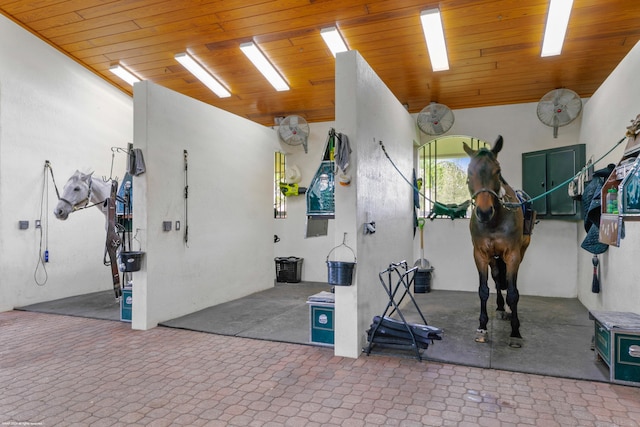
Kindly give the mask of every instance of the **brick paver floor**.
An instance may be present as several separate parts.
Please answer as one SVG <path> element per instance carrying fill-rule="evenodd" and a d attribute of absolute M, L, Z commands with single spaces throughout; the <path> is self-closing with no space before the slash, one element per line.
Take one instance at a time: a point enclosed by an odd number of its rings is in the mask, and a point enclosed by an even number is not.
<path fill-rule="evenodd" d="M 25 312 L 0 312 L 0 425 L 91 426 L 375 426 L 640 426 L 640 388 L 420 361 L 414 359 L 375 355 L 351 359 L 333 356 L 333 349 L 223 336 L 159 327 L 146 331 L 133 331 L 127 323 Z"/>

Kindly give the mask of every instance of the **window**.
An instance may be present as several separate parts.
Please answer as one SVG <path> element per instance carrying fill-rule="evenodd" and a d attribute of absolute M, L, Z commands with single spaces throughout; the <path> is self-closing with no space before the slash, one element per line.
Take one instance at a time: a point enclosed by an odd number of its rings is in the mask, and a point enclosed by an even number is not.
<path fill-rule="evenodd" d="M 418 150 L 417 178 L 422 180 L 420 200 L 420 215 L 426 217 L 433 211 L 433 203 L 437 202 L 445 205 L 454 204 L 459 205 L 470 199 L 467 183 L 467 169 L 470 159 L 463 149 L 463 141 L 475 149 L 486 146 L 491 147 L 486 142 L 467 136 L 445 136 L 434 139 L 421 146 Z M 469 209 L 464 217 L 469 217 Z"/>
<path fill-rule="evenodd" d="M 286 198 L 280 188 L 280 183 L 285 181 L 285 171 L 286 163 L 285 154 L 280 152 L 276 152 L 274 160 L 274 218 L 278 219 L 282 219 L 286 218 Z"/>

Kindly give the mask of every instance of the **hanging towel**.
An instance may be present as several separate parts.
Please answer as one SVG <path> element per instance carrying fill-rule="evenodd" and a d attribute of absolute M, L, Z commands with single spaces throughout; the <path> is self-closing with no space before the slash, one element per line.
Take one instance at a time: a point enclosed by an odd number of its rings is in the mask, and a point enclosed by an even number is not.
<path fill-rule="evenodd" d="M 334 156 L 334 159 L 337 166 L 345 174 L 348 167 L 349 167 L 350 157 L 351 150 L 349 140 L 346 134 L 338 133 L 336 135 L 336 144 Z"/>
<path fill-rule="evenodd" d="M 131 175 L 136 176 L 143 174 L 146 170 L 145 164 L 143 156 L 141 149 L 135 148 L 130 150 L 129 157 L 128 171 Z"/>

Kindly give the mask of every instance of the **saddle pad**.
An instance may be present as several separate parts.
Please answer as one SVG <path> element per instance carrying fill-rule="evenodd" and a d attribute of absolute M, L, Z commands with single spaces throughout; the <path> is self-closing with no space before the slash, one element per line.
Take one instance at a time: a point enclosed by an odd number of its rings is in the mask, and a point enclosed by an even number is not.
<path fill-rule="evenodd" d="M 391 335 L 380 335 L 377 331 L 374 342 L 369 329 L 368 334 L 368 341 L 383 345 L 394 345 L 401 346 L 414 345 L 411 339 L 402 338 Z M 418 348 L 427 349 L 429 345 L 428 341 L 421 340 L 416 337 L 416 343 Z"/>
<path fill-rule="evenodd" d="M 400 332 L 409 335 L 407 328 L 408 325 L 414 335 L 431 340 L 441 340 L 443 331 L 439 328 L 433 326 L 413 323 L 408 322 L 406 326 L 403 322 L 387 317 L 382 318 L 379 316 L 374 316 L 372 325 L 372 329 L 378 324 L 387 329 Z"/>

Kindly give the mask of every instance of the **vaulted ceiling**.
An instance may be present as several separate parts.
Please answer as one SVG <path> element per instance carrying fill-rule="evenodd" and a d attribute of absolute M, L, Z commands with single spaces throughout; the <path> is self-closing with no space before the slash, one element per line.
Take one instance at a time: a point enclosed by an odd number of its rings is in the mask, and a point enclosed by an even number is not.
<path fill-rule="evenodd" d="M 569 88 L 586 98 L 593 93 L 640 38 L 640 8 L 637 0 L 575 0 L 562 54 L 554 57 L 539 57 L 549 0 L 151 0 L 150 0 L 0 0 L 1 13 L 125 92 L 132 93 L 132 88 L 109 71 L 110 66 L 120 63 L 141 78 L 265 125 L 274 125 L 274 117 L 298 114 L 313 122 L 334 120 L 335 103 L 335 60 L 320 36 L 321 27 L 338 26 L 350 49 L 357 50 L 410 112 L 417 112 L 434 100 L 455 109 L 538 101 L 546 92 L 559 87 Z M 449 71 L 432 72 L 419 17 L 421 11 L 436 7 L 441 10 L 450 64 Z M 290 91 L 277 92 L 258 72 L 239 49 L 239 44 L 254 40 L 290 84 Z M 232 97 L 219 99 L 177 62 L 174 55 L 187 50 L 231 91 Z"/>

